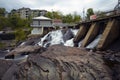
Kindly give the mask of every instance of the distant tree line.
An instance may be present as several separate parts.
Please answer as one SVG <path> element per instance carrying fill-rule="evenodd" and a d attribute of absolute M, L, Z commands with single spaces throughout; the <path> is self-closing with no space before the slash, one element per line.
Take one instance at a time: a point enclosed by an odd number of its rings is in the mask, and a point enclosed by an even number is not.
<path fill-rule="evenodd" d="M 14 9 L 12 10 L 11 11 L 12 14 L 8 15 L 8 17 L 5 17 L 6 9 L 4 8 L 0 8 L 0 30 L 7 28 L 10 28 L 14 30 L 17 29 L 21 28 L 19 29 L 24 28 L 30 28 L 30 24 L 32 17 L 27 18 L 29 19 L 24 19 L 20 18 L 20 16 L 19 15 L 14 13 Z M 47 12 L 45 15 L 45 16 L 50 18 L 53 19 L 60 19 L 64 22 L 62 23 L 77 23 L 81 21 L 82 21 L 82 19 L 80 15 L 75 12 L 73 14 L 69 14 L 63 15 L 62 12 L 58 11 L 54 11 L 50 12 Z M 100 11 L 94 12 L 92 8 L 88 8 L 90 9 L 87 9 L 86 16 L 85 15 L 85 20 L 90 20 L 90 16 L 96 14 L 98 15 L 96 16 L 103 17 L 106 15 L 102 14 L 104 13 Z"/>
<path fill-rule="evenodd" d="M 59 11 L 54 11 L 52 12 L 47 12 L 45 15 L 45 16 L 50 18 L 53 19 L 60 19 L 64 22 L 62 23 L 76 23 L 81 21 L 82 20 L 80 15 L 75 12 L 73 13 L 75 14 L 68 14 L 64 15 Z"/>
<path fill-rule="evenodd" d="M 18 14 L 14 13 L 14 9 L 12 10 L 11 11 L 12 14 L 9 14 L 6 18 L 5 15 L 6 11 L 5 8 L 0 8 L 0 30 L 6 29 L 7 28 L 11 28 L 13 30 L 20 28 L 26 28 L 30 27 L 30 24 L 32 17 L 28 18 L 29 19 L 24 19 L 20 18 L 20 16 Z M 45 16 L 50 18 L 53 19 L 60 19 L 64 22 L 62 23 L 76 23 L 81 21 L 81 17 L 82 16 L 78 15 L 75 11 L 74 14 L 70 14 L 64 15 L 59 11 L 54 11 L 52 12 L 47 12 L 45 15 Z"/>
<path fill-rule="evenodd" d="M 0 8 L 0 31 L 1 29 L 10 28 L 14 30 L 15 29 L 21 28 L 25 28 L 30 26 L 30 21 L 25 19 L 20 18 L 19 15 L 16 14 L 8 15 L 8 17 L 5 17 L 6 10 L 4 9 L 6 8 Z"/>

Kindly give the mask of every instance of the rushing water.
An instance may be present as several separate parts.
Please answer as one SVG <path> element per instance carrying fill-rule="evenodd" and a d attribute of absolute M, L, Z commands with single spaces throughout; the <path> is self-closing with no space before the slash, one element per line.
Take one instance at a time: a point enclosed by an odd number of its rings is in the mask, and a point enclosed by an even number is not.
<path fill-rule="evenodd" d="M 69 46 L 74 47 L 74 45 L 73 38 L 69 40 L 67 40 L 64 44 L 64 46 Z"/>
<path fill-rule="evenodd" d="M 58 30 L 49 32 L 49 33 L 42 38 L 41 39 L 38 43 L 39 46 L 48 47 L 52 45 L 61 44 L 62 45 L 69 46 L 73 47 L 74 46 L 73 39 L 76 34 L 77 34 L 78 30 L 74 29 L 75 30 L 71 29 L 66 30 L 68 31 L 63 32 L 63 30 Z"/>
<path fill-rule="evenodd" d="M 61 45 L 74 47 L 74 43 L 73 40 L 78 31 L 77 29 L 68 29 L 68 30 L 64 32 L 63 30 L 58 30 L 49 32 L 49 33 L 42 38 L 41 39 L 37 44 L 40 46 L 47 47 L 58 44 L 62 44 Z M 101 35 L 100 33 L 86 48 L 92 49 L 96 47 L 100 39 Z M 81 47 L 81 44 L 83 40 L 81 40 L 80 42 L 79 40 L 78 47 Z"/>
<path fill-rule="evenodd" d="M 95 48 L 97 45 L 101 37 L 101 34 L 99 34 L 87 47 L 85 48 L 91 49 Z"/>

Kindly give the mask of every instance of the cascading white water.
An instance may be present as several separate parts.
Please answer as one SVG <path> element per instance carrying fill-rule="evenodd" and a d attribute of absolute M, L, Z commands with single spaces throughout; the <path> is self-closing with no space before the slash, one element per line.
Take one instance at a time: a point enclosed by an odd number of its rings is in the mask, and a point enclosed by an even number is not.
<path fill-rule="evenodd" d="M 69 40 L 67 40 L 64 44 L 64 46 L 69 46 L 74 47 L 74 45 L 73 38 Z"/>
<path fill-rule="evenodd" d="M 50 32 L 42 38 L 41 38 L 40 42 L 38 42 L 39 47 L 40 46 L 43 46 L 44 48 L 44 41 L 47 40 L 47 39 L 49 36 L 51 32 Z"/>
<path fill-rule="evenodd" d="M 51 45 L 60 44 L 64 43 L 63 39 L 63 35 L 61 31 L 62 30 L 56 30 L 58 31 L 51 32 L 51 38 L 52 38 L 50 46 Z"/>
<path fill-rule="evenodd" d="M 62 33 L 62 30 L 58 30 L 49 32 L 49 33 L 42 38 L 41 37 L 41 41 L 37 44 L 40 46 L 46 47 L 57 44 L 61 44 L 66 46 L 70 46 L 73 47 L 74 46 L 73 39 L 73 38 L 77 33 L 78 30 L 74 29 L 75 30 L 71 29 L 68 29 L 70 30 L 67 30 L 65 34 Z M 64 35 L 68 35 L 70 38 L 66 38 L 64 41 L 63 37 L 67 37 Z M 71 39 L 71 33 L 72 35 L 73 33 L 73 37 Z"/>
<path fill-rule="evenodd" d="M 82 41 L 84 40 L 82 40 L 78 43 L 78 47 L 81 47 Z"/>
<path fill-rule="evenodd" d="M 60 44 L 64 42 L 62 37 L 63 37 L 61 30 L 56 30 L 58 31 L 52 31 L 50 32 L 42 38 L 41 37 L 41 41 L 37 44 L 40 46 L 46 47 L 57 44 Z"/>
<path fill-rule="evenodd" d="M 26 42 L 22 42 L 19 46 L 21 46 L 25 45 Z"/>
<path fill-rule="evenodd" d="M 49 32 L 49 33 L 42 38 L 41 39 L 37 44 L 40 46 L 47 47 L 51 46 L 52 45 L 61 44 L 61 45 L 74 47 L 74 43 L 73 40 L 75 35 L 77 34 L 78 30 L 76 29 L 69 29 L 64 33 L 63 34 L 62 30 L 58 30 Z M 101 34 L 97 36 L 94 41 L 93 41 L 85 48 L 91 49 L 95 48 L 97 45 L 100 39 L 101 35 Z M 81 47 L 81 44 L 83 40 L 82 40 L 78 43 L 78 47 Z"/>
<path fill-rule="evenodd" d="M 86 48 L 91 49 L 95 48 L 97 45 L 102 35 L 100 34 L 86 47 Z"/>
<path fill-rule="evenodd" d="M 71 29 L 72 33 L 73 31 L 74 36 L 77 34 L 78 30 L 79 29 Z"/>

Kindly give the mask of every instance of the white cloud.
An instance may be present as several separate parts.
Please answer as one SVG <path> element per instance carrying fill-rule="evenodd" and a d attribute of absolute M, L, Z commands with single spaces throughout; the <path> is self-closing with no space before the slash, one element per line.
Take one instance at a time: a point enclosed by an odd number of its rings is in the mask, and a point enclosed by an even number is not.
<path fill-rule="evenodd" d="M 106 10 L 113 9 L 117 3 L 118 0 L 7 0 L 9 1 L 4 0 L 0 0 L 0 7 L 4 7 L 8 10 L 10 10 L 14 8 L 18 9 L 19 8 L 24 7 L 28 7 L 34 9 L 45 9 L 50 11 L 53 10 L 57 10 L 61 11 L 66 14 L 67 13 L 71 13 L 75 11 L 79 13 L 82 13 L 83 8 L 85 8 L 87 10 L 89 8 L 93 8 L 95 10 Z"/>

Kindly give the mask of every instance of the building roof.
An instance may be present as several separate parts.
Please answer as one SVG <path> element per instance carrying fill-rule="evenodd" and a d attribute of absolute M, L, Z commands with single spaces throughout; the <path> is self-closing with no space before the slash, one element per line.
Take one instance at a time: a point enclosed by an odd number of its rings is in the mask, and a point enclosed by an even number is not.
<path fill-rule="evenodd" d="M 40 16 L 39 17 L 35 17 L 32 19 L 41 20 L 53 20 L 47 17 L 41 16 Z"/>

